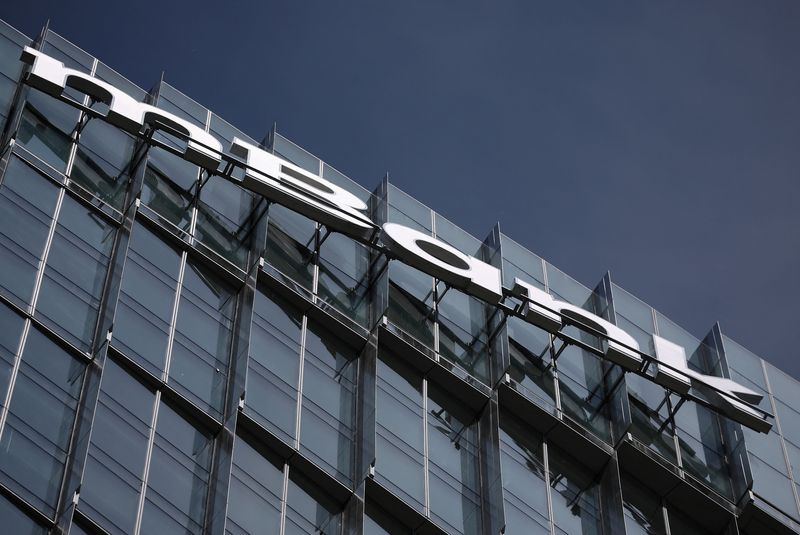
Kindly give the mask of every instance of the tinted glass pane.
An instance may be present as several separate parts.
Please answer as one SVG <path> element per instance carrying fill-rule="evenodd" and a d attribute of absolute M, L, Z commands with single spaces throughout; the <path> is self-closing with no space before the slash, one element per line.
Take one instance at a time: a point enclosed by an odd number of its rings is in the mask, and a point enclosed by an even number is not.
<path fill-rule="evenodd" d="M 133 533 L 138 506 L 153 411 L 154 394 L 139 383 L 110 359 L 104 367 L 100 396 L 95 415 L 88 458 L 81 490 L 80 508 L 96 522 L 112 533 Z"/>
<path fill-rule="evenodd" d="M 280 528 L 281 503 L 283 492 L 283 471 L 272 460 L 265 457 L 244 440 L 237 437 L 234 452 L 231 486 L 228 503 L 228 518 L 225 532 L 234 535 L 254 535 L 264 533 L 278 533 Z"/>
<path fill-rule="evenodd" d="M 429 486 L 431 515 L 448 530 L 466 534 L 481 534 L 480 491 L 478 456 L 479 447 L 477 421 L 474 415 L 465 410 L 464 406 L 429 383 L 428 417 Z"/>
<path fill-rule="evenodd" d="M 48 325 L 81 349 L 86 350 L 91 346 L 101 296 L 106 277 L 106 272 L 114 236 L 114 228 L 70 197 L 65 195 L 62 205 L 52 245 L 49 254 L 36 311 Z"/>
<path fill-rule="evenodd" d="M 8 534 L 23 535 L 45 535 L 48 531 L 37 524 L 14 505 L 5 498 L 0 495 L 0 519 L 2 519 L 3 528 Z"/>
<path fill-rule="evenodd" d="M 70 133 L 77 124 L 79 114 L 76 109 L 36 90 L 31 90 L 25 105 L 17 135 L 17 140 L 20 144 L 59 171 L 65 172 L 71 148 Z"/>
<path fill-rule="evenodd" d="M 301 420 L 301 448 L 305 449 L 322 464 L 323 468 L 348 485 L 352 476 L 354 398 L 357 363 L 352 350 L 336 340 L 335 336 L 319 327 L 309 320 L 305 348 L 303 379 L 303 398 Z"/>
<path fill-rule="evenodd" d="M 167 405 L 160 403 L 149 474 L 146 502 L 142 520 L 142 533 L 163 534 L 202 533 L 213 440 L 195 428 Z"/>
<path fill-rule="evenodd" d="M 3 267 L 0 271 L 0 288 L 6 296 L 22 306 L 30 305 L 36 276 L 44 249 L 58 195 L 58 188 L 16 157 L 12 157 L 0 186 L 0 263 Z"/>
<path fill-rule="evenodd" d="M 376 434 L 376 477 L 379 481 L 418 509 L 424 505 L 424 454 L 422 377 L 397 359 L 384 357 L 378 360 L 377 369 Z"/>
<path fill-rule="evenodd" d="M 127 167 L 131 159 L 135 140 L 119 129 L 101 120 L 90 120 L 81 132 L 75 159 L 71 173 L 71 178 L 91 193 L 118 209 L 122 209 L 129 178 Z"/>
<path fill-rule="evenodd" d="M 251 336 L 250 355 L 246 391 L 246 411 L 263 425 L 271 430 L 288 443 L 292 444 L 295 435 L 300 356 L 301 315 L 287 303 L 271 292 L 260 291 L 256 294 Z"/>
<path fill-rule="evenodd" d="M 5 429 L 0 440 L 0 470 L 7 485 L 48 513 L 52 513 L 57 499 L 83 377 L 84 365 L 68 354 L 38 331 L 33 328 L 29 333 L 23 352 L 21 365 L 15 383 Z"/>
<path fill-rule="evenodd" d="M 507 533 L 511 534 L 536 533 L 549 533 L 549 519 L 547 500 L 547 490 L 541 437 L 508 415 L 503 415 L 500 436 L 500 445 L 503 486 L 503 496 L 505 505 Z"/>
<path fill-rule="evenodd" d="M 169 374 L 170 382 L 175 384 L 201 406 L 221 415 L 222 401 L 226 380 L 236 296 L 228 286 L 207 270 L 189 262 L 186 266 L 178 311 L 176 329 Z"/>
<path fill-rule="evenodd" d="M 153 373 L 159 376 L 163 370 L 170 324 L 172 317 L 180 260 L 180 254 L 143 226 L 137 223 L 133 229 L 124 271 L 115 319 L 112 344 Z"/>

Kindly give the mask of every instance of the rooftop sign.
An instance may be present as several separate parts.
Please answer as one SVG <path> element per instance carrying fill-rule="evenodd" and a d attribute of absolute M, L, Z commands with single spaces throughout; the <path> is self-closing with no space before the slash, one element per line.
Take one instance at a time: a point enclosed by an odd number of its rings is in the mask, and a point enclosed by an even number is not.
<path fill-rule="evenodd" d="M 636 340 L 621 328 L 584 309 L 557 299 L 518 277 L 511 288 L 503 288 L 499 269 L 426 234 L 396 223 L 386 223 L 380 228 L 366 214 L 367 206 L 351 193 L 246 141 L 234 137 L 228 152 L 224 152 L 221 142 L 208 132 L 169 112 L 138 101 L 112 85 L 87 74 L 65 67 L 62 62 L 30 47 L 25 47 L 21 59 L 31 66 L 25 83 L 86 111 L 83 105 L 63 95 L 65 88 L 73 88 L 107 104 L 109 109 L 102 117 L 110 123 L 134 135 L 142 137 L 147 129 L 166 129 L 188 141 L 183 158 L 214 172 L 223 161 L 245 169 L 242 186 L 337 231 L 387 254 L 489 304 L 500 305 L 507 299 L 516 299 L 520 305 L 502 309 L 555 335 L 565 324 L 574 325 L 600 338 L 605 358 L 627 370 L 641 375 L 684 397 L 693 389 L 702 396 L 695 398 L 734 420 L 765 434 L 771 429 L 770 415 L 756 406 L 763 396 L 729 379 L 702 374 L 688 368 L 684 347 L 654 335 L 655 359 L 642 352 Z M 646 370 L 651 363 L 655 364 L 655 374 L 649 375 Z"/>

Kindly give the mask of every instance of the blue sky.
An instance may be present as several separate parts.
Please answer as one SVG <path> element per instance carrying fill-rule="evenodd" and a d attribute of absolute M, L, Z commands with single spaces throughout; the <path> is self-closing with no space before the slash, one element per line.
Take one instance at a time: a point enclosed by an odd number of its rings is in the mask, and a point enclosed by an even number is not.
<path fill-rule="evenodd" d="M 140 85 L 151 88 L 164 70 L 166 80 L 259 140 L 276 121 L 281 132 L 371 189 L 388 170 L 394 183 L 481 239 L 498 220 L 502 231 L 591 287 L 610 269 L 613 280 L 701 338 L 717 320 L 725 334 L 800 378 L 800 330 L 797 326 L 800 282 L 800 5 L 797 1 L 485 2 L 231 2 L 62 2 L 37 1 L 4 5 L 0 17 L 32 37 L 49 17 L 52 28 Z"/>

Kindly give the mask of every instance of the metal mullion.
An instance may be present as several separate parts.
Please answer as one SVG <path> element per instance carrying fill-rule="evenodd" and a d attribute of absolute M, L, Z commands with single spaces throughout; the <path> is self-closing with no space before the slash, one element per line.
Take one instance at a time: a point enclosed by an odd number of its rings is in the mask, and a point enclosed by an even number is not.
<path fill-rule="evenodd" d="M 297 391 L 297 396 L 295 422 L 295 430 L 293 443 L 293 447 L 298 451 L 300 447 L 300 436 L 302 409 L 303 390 L 305 359 L 305 349 L 308 317 L 304 313 L 301 323 L 301 335 L 299 353 L 299 367 Z"/>
<path fill-rule="evenodd" d="M 428 381 L 427 377 L 423 376 L 422 381 L 422 392 L 423 416 L 422 420 L 423 426 L 423 452 L 424 498 L 423 502 L 424 511 L 424 515 L 429 518 L 430 516 L 430 504 L 429 451 L 428 411 Z"/>
<path fill-rule="evenodd" d="M 154 398 L 154 405 L 152 414 L 150 434 L 149 434 L 145 460 L 145 465 L 143 474 L 135 524 L 133 534 L 138 535 L 140 531 L 146 495 L 153 449 L 161 397 L 161 392 L 156 390 Z"/>
<path fill-rule="evenodd" d="M 548 514 L 549 528 L 552 535 L 556 535 L 552 501 L 552 492 L 550 476 L 549 449 L 547 439 L 542 439 L 542 449 L 544 464 L 544 471 Z"/>
<path fill-rule="evenodd" d="M 761 360 L 762 373 L 763 373 L 769 395 L 770 405 L 775 416 L 774 418 L 776 430 L 780 436 L 781 448 L 787 468 L 787 476 L 789 477 L 796 505 L 800 510 L 800 499 L 797 487 L 794 483 L 791 467 L 792 466 L 786 445 L 781 423 L 777 413 L 777 406 L 775 403 L 774 396 L 764 360 Z"/>
<path fill-rule="evenodd" d="M 289 467 L 288 463 L 284 462 L 283 467 L 283 473 L 282 492 L 280 508 L 280 516 L 279 535 L 283 535 L 285 533 L 288 495 L 289 471 Z"/>
<path fill-rule="evenodd" d="M 5 430 L 5 426 L 10 408 L 11 399 L 21 363 L 22 355 L 31 326 L 31 322 L 30 318 L 26 318 L 23 323 L 23 327 L 14 360 L 14 364 L 11 371 L 8 387 L 0 416 L 0 437 L 2 437 Z"/>
<path fill-rule="evenodd" d="M 54 211 L 50 229 L 47 236 L 35 283 L 29 311 L 31 315 L 35 312 L 47 262 L 47 261 L 54 237 L 65 193 L 65 188 L 60 188 Z"/>
<path fill-rule="evenodd" d="M 171 320 L 165 359 L 164 368 L 161 379 L 164 383 L 168 382 L 172 353 L 176 329 L 177 318 L 180 300 L 183 284 L 184 275 L 188 256 L 185 250 L 181 252 L 181 260 L 179 269 Z"/>
<path fill-rule="evenodd" d="M 76 123 L 76 127 L 70 134 L 71 143 L 70 152 L 65 170 L 65 175 L 67 179 L 67 185 L 71 182 L 70 178 L 74 164 L 81 130 L 77 130 L 78 125 L 80 125 L 85 118 L 92 119 L 85 111 L 78 107 L 79 111 L 78 120 Z M 90 76 L 94 76 L 98 62 L 98 58 L 94 58 L 92 66 L 90 70 Z M 88 107 L 89 97 L 88 95 L 84 95 L 81 103 L 84 107 Z"/>

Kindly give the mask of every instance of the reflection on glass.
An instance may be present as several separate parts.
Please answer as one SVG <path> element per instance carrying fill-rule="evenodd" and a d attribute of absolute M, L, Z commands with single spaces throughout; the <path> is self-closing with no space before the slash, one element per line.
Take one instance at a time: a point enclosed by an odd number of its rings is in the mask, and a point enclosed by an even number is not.
<path fill-rule="evenodd" d="M 272 431 L 287 443 L 293 446 L 296 424 L 296 409 L 300 362 L 300 345 L 302 318 L 301 314 L 273 292 L 260 290 L 256 293 L 252 326 L 247 378 L 245 412 Z"/>
<path fill-rule="evenodd" d="M 197 429 L 162 401 L 159 407 L 143 515 L 141 533 L 173 534 L 202 533 L 211 460 L 213 439 Z"/>
<path fill-rule="evenodd" d="M 136 222 L 133 228 L 123 275 L 114 324 L 112 344 L 156 376 L 160 376 L 163 371 L 180 262 L 180 254 L 144 226 Z"/>
<path fill-rule="evenodd" d="M 36 90 L 31 90 L 24 108 L 16 139 L 21 145 L 62 173 L 66 171 L 67 164 L 71 148 L 71 141 L 70 134 L 77 124 L 79 115 L 76 109 Z"/>
<path fill-rule="evenodd" d="M 0 473 L 5 484 L 13 490 L 48 514 L 54 513 L 61 483 L 85 366 L 37 330 L 32 328 L 27 338 L 21 364 L 15 382 L 7 419 L 0 443 Z"/>
<path fill-rule="evenodd" d="M 0 187 L 0 272 L 0 292 L 22 307 L 26 307 L 30 304 L 37 272 L 43 253 L 58 195 L 58 188 L 16 157 L 11 157 Z"/>
<path fill-rule="evenodd" d="M 113 361 L 108 360 L 104 367 L 101 389 L 93 424 L 89 452 L 81 489 L 80 509 L 109 532 L 122 535 L 134 531 L 145 466 L 145 461 L 153 411 L 154 394 L 129 375 Z"/>
<path fill-rule="evenodd" d="M 169 381 L 200 406 L 219 416 L 222 412 L 222 405 L 227 373 L 234 315 L 237 295 L 224 283 L 206 269 L 189 261 L 186 265 L 178 310 L 169 374 Z"/>
<path fill-rule="evenodd" d="M 389 488 L 418 510 L 422 509 L 424 502 L 424 470 L 423 466 L 424 454 L 422 377 L 400 360 L 384 354 L 377 362 L 376 439 L 376 480 Z"/>
<path fill-rule="evenodd" d="M 541 437 L 537 434 L 508 414 L 501 415 L 500 448 L 506 527 L 507 535 L 538 534 L 549 533 L 549 517 L 547 499 L 547 488 Z"/>
<path fill-rule="evenodd" d="M 227 513 L 226 534 L 235 535 L 256 535 L 264 533 L 280 533 L 281 505 L 283 493 L 283 476 L 282 465 L 269 455 L 265 455 L 257 450 L 241 437 L 237 437 L 234 448 L 232 470 Z"/>
<path fill-rule="evenodd" d="M 48 257 L 37 306 L 37 314 L 54 330 L 84 351 L 91 347 L 101 297 L 105 281 L 115 230 L 112 226 L 70 197 L 64 196 L 55 233 Z"/>
<path fill-rule="evenodd" d="M 303 394 L 300 436 L 301 448 L 322 463 L 323 468 L 348 486 L 352 482 L 355 399 L 357 363 L 354 351 L 337 340 L 333 335 L 309 319 L 306 333 L 303 376 Z"/>
<path fill-rule="evenodd" d="M 91 193 L 118 210 L 122 209 L 129 180 L 128 167 L 134 147 L 134 140 L 119 129 L 101 120 L 90 120 L 80 133 L 75 159 L 71 172 L 71 178 Z"/>
<path fill-rule="evenodd" d="M 461 404 L 429 383 L 428 412 L 429 490 L 431 515 L 438 523 L 443 523 L 447 530 L 466 535 L 477 535 L 481 532 L 482 524 L 480 502 L 479 445 L 477 419 Z"/>

